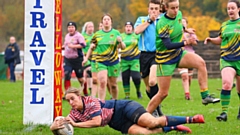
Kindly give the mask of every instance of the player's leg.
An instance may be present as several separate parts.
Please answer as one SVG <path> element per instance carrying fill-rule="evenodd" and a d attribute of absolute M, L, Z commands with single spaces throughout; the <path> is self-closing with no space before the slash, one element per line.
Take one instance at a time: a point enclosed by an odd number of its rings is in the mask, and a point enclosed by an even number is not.
<path fill-rule="evenodd" d="M 188 74 L 189 78 L 188 76 L 189 82 L 189 88 L 191 85 L 193 74 L 193 68 L 188 68 Z"/>
<path fill-rule="evenodd" d="M 91 95 L 92 87 L 92 78 L 91 67 L 89 67 L 89 71 L 88 69 L 86 73 L 87 73 L 87 83 L 88 89 L 90 92 Z"/>
<path fill-rule="evenodd" d="M 125 99 L 129 99 L 130 97 L 130 68 L 127 62 L 127 60 L 126 62 L 123 58 L 121 61 L 121 69 L 122 73 L 121 71 L 122 79 L 123 87 L 125 95 Z"/>
<path fill-rule="evenodd" d="M 163 131 L 163 129 L 161 128 L 149 129 L 145 127 L 142 127 L 136 124 L 133 124 L 128 130 L 128 134 L 138 134 L 136 135 L 141 134 L 151 134 L 162 133 Z"/>
<path fill-rule="evenodd" d="M 80 83 L 80 89 L 83 90 L 84 88 L 85 78 L 84 80 L 83 74 L 84 70 L 82 66 L 80 66 L 81 64 L 77 65 L 75 65 L 73 66 L 73 70 L 74 70 L 79 83 Z M 86 92 L 85 94 L 87 94 Z"/>
<path fill-rule="evenodd" d="M 107 66 L 103 65 L 105 64 L 97 63 L 97 69 L 98 71 L 97 76 L 99 85 L 98 94 L 98 98 L 103 99 L 101 100 L 105 100 L 106 94 L 106 89 L 108 77 L 108 73 Z"/>
<path fill-rule="evenodd" d="M 87 72 L 86 67 L 83 72 L 83 77 L 85 81 L 83 85 L 83 92 L 84 96 L 88 96 L 88 90 L 87 92 L 88 87 L 87 82 L 87 74 L 86 70 Z"/>
<path fill-rule="evenodd" d="M 156 95 L 154 95 L 152 99 L 150 101 L 147 107 L 147 111 L 151 113 L 152 113 L 155 108 L 167 97 L 170 86 L 171 79 L 175 69 L 176 69 L 177 63 L 169 65 L 167 64 L 161 64 L 157 65 L 157 74 L 159 89 Z"/>
<path fill-rule="evenodd" d="M 117 64 L 112 66 L 108 66 L 108 78 L 110 86 L 112 99 L 117 99 L 118 97 L 118 92 L 117 79 L 120 74 L 120 65 L 119 63 Z"/>
<path fill-rule="evenodd" d="M 232 86 L 236 73 L 235 69 L 234 69 L 231 67 L 226 67 L 221 70 L 222 81 L 222 85 L 221 96 L 220 95 L 221 99 L 222 112 L 219 116 L 215 117 L 218 119 L 216 120 L 223 121 L 227 121 L 227 115 L 229 103 L 230 103 L 231 93 Z"/>
<path fill-rule="evenodd" d="M 71 79 L 72 69 L 73 71 L 72 66 L 70 60 L 65 57 L 64 58 L 64 85 L 65 91 L 69 89 L 68 88 L 72 87 L 71 86 L 71 80 L 70 82 Z"/>
<path fill-rule="evenodd" d="M 97 95 L 98 89 L 98 85 L 97 74 L 96 63 L 95 62 L 91 62 L 91 68 L 92 82 L 92 88 L 91 95 L 92 97 L 96 97 Z"/>
<path fill-rule="evenodd" d="M 130 76 L 131 76 L 134 83 L 136 89 L 136 93 L 138 98 L 142 98 L 142 95 L 140 90 L 141 80 L 140 67 L 139 63 L 139 59 L 134 60 L 130 61 L 129 65 L 130 67 Z"/>
<path fill-rule="evenodd" d="M 239 109 L 237 117 L 238 120 L 240 120 L 240 72 L 238 75 L 237 73 L 236 80 L 236 87 L 239 99 Z"/>
<path fill-rule="evenodd" d="M 147 109 L 148 112 L 152 113 L 155 109 L 156 108 L 157 108 L 168 95 L 168 93 L 169 89 L 172 76 L 160 76 L 162 77 L 158 77 L 158 79 L 159 89 L 160 89 L 156 95 L 152 97 L 152 98 L 148 104 Z"/>
<path fill-rule="evenodd" d="M 205 123 L 205 121 L 203 115 L 199 114 L 195 115 L 190 117 L 191 116 L 162 116 L 158 118 L 156 118 L 152 116 L 148 113 L 143 113 L 139 118 L 137 124 L 143 127 L 146 127 L 152 129 L 152 128 L 161 127 L 168 127 L 177 126 L 183 124 L 190 124 L 201 123 Z"/>
<path fill-rule="evenodd" d="M 220 102 L 220 99 L 212 97 L 209 93 L 207 81 L 208 79 L 206 65 L 204 60 L 198 55 L 197 54 L 184 51 L 181 59 L 179 65 L 180 68 L 196 68 L 198 71 L 198 81 L 200 88 L 201 95 L 202 99 L 202 103 L 206 105 L 209 103 L 215 103 Z"/>
<path fill-rule="evenodd" d="M 181 75 L 183 88 L 184 89 L 185 97 L 186 100 L 190 100 L 190 95 L 189 86 L 189 82 L 188 69 L 186 68 L 178 68 L 179 74 Z"/>

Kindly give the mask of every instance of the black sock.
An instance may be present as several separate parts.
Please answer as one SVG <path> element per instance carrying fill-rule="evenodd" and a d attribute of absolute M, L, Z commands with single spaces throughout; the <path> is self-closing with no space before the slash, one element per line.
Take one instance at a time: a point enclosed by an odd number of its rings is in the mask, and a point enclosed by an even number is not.
<path fill-rule="evenodd" d="M 150 100 L 151 98 L 150 93 L 146 90 L 146 93 L 149 98 Z"/>
<path fill-rule="evenodd" d="M 150 96 L 151 98 L 158 93 L 158 85 L 157 84 L 154 86 L 150 87 Z"/>
<path fill-rule="evenodd" d="M 155 96 L 158 92 L 159 89 L 157 84 L 151 87 L 150 88 L 150 93 L 149 96 L 150 94 L 150 99 Z M 160 108 L 161 106 L 160 104 L 156 109 L 160 117 L 161 116 L 163 115 L 163 114 Z"/>

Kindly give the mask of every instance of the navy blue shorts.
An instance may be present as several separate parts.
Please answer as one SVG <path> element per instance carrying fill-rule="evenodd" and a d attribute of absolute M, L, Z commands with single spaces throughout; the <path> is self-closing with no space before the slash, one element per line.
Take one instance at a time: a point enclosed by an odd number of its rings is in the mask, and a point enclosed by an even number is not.
<path fill-rule="evenodd" d="M 126 134 L 128 133 L 128 129 L 134 124 L 137 124 L 139 118 L 142 114 L 146 113 L 146 111 L 143 106 L 138 103 L 134 101 L 126 100 L 116 100 L 114 109 L 114 113 L 111 120 L 108 124 L 110 127 L 116 130 L 120 131 L 124 134 Z"/>
<path fill-rule="evenodd" d="M 64 72 L 69 72 L 71 75 L 72 71 L 73 70 L 74 70 L 77 77 L 78 78 L 82 78 L 83 76 L 83 70 L 82 63 L 83 59 L 84 58 L 80 57 L 73 59 L 69 59 L 65 57 L 64 58 Z"/>

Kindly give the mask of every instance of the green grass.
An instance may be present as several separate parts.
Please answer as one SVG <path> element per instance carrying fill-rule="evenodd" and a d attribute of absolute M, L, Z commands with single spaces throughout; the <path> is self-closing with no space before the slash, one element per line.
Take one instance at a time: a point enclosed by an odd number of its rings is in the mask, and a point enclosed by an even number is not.
<path fill-rule="evenodd" d="M 189 116 L 197 114 L 204 114 L 206 123 L 200 125 L 196 124 L 188 125 L 192 130 L 194 135 L 235 135 L 239 134 L 240 128 L 239 120 L 236 119 L 238 111 L 239 100 L 234 87 L 232 94 L 229 110 L 228 122 L 218 122 L 215 118 L 221 111 L 221 104 L 212 104 L 205 106 L 201 104 L 201 100 L 198 87 L 197 80 L 193 80 L 191 88 L 191 95 L 192 99 L 190 101 L 186 101 L 184 98 L 183 88 L 182 88 L 180 79 L 173 79 L 171 85 L 169 95 L 162 104 L 162 111 L 167 115 L 172 115 Z M 11 83 L 7 81 L 0 81 L 0 103 L 0 135 L 50 135 L 52 134 L 47 125 L 23 125 L 23 82 L 19 81 L 16 83 Z M 110 128 L 107 126 L 103 127 L 87 129 L 74 128 L 75 135 L 120 135 L 121 133 Z M 142 82 L 142 87 L 143 99 L 137 99 L 134 87 L 131 83 L 131 99 L 135 100 L 141 104 L 146 107 L 149 101 L 145 93 L 145 88 Z M 209 79 L 209 88 L 211 91 L 211 93 L 215 93 L 218 98 L 221 92 L 215 89 L 221 88 L 221 79 Z M 66 101 L 63 101 L 63 116 L 67 115 L 70 109 L 70 107 Z M 119 82 L 119 99 L 124 98 L 124 95 L 121 82 Z M 73 86 L 79 87 L 78 82 L 72 82 Z M 168 133 L 169 134 L 177 134 L 175 131 Z M 109 98 L 109 95 L 106 96 Z"/>

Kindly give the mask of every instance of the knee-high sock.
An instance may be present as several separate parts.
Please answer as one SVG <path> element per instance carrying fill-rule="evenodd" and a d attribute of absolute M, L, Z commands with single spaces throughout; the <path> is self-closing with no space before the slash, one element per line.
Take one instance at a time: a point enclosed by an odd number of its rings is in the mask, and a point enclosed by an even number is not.
<path fill-rule="evenodd" d="M 205 89 L 204 89 L 200 91 L 202 99 L 206 98 L 209 94 L 208 88 L 207 88 Z"/>
<path fill-rule="evenodd" d="M 84 82 L 83 88 L 84 86 L 83 92 L 86 97 L 88 95 L 87 86 L 87 82 Z"/>
<path fill-rule="evenodd" d="M 125 96 L 130 96 L 130 69 L 127 70 L 122 72 L 122 78 L 123 86 L 125 94 Z"/>
<path fill-rule="evenodd" d="M 175 130 L 178 128 L 175 126 L 169 127 L 171 126 L 166 126 L 168 127 L 162 127 L 164 133 L 171 132 L 169 131 Z"/>
<path fill-rule="evenodd" d="M 158 90 L 158 85 L 157 84 L 154 86 L 150 87 L 150 94 L 146 89 L 146 94 L 148 95 L 149 99 L 152 99 L 153 96 L 157 94 Z M 163 114 L 161 110 L 159 105 L 156 109 L 158 112 L 158 113 L 160 116 L 163 115 Z"/>
<path fill-rule="evenodd" d="M 135 71 L 131 71 L 130 75 L 131 75 L 133 81 L 137 92 L 140 92 L 141 78 L 140 72 Z"/>
<path fill-rule="evenodd" d="M 167 127 L 172 126 L 177 126 L 178 125 L 187 123 L 187 118 L 182 116 L 166 116 L 167 120 L 167 122 L 166 126 L 169 126 Z"/>
<path fill-rule="evenodd" d="M 64 80 L 64 86 L 66 92 L 71 86 L 71 81 L 69 80 Z"/>
<path fill-rule="evenodd" d="M 222 89 L 221 94 L 220 98 L 221 97 L 222 112 L 223 112 L 227 113 L 229 104 L 230 103 L 231 91 L 232 90 L 226 90 Z"/>

